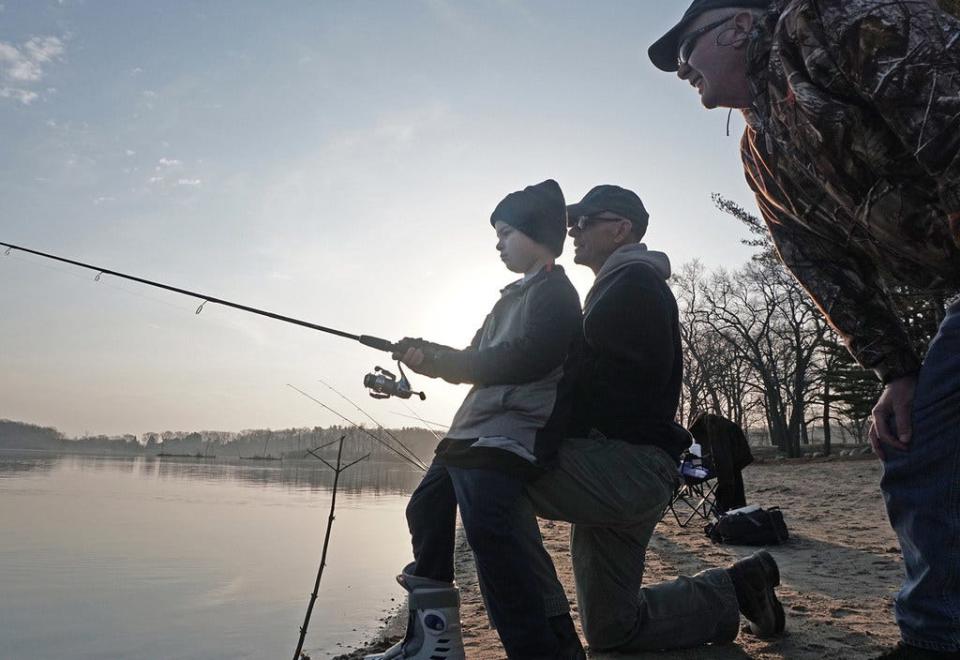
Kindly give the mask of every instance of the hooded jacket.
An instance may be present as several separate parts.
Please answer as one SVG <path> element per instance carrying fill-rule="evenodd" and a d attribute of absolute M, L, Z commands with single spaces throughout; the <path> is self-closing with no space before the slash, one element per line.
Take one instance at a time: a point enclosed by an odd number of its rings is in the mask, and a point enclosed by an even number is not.
<path fill-rule="evenodd" d="M 534 477 L 556 452 L 568 425 L 577 349 L 580 344 L 580 304 L 578 294 L 560 266 L 548 266 L 532 277 L 520 280 L 502 289 L 500 297 L 467 349 L 457 350 L 432 344 L 424 344 L 426 361 L 419 371 L 427 375 L 438 376 L 452 383 L 468 383 L 473 385 L 457 412 L 445 437 L 436 450 L 438 460 L 451 465 L 498 469 L 525 477 Z"/>
<path fill-rule="evenodd" d="M 678 310 L 675 298 L 666 281 L 670 274 L 670 261 L 664 253 L 648 250 L 644 244 L 630 244 L 620 248 L 609 257 L 600 270 L 585 300 L 583 326 L 585 345 L 577 387 L 574 432 L 581 435 L 595 429 L 608 437 L 639 444 L 652 444 L 662 448 L 676 460 L 690 442 L 690 435 L 674 422 L 681 394 L 682 360 Z"/>
<path fill-rule="evenodd" d="M 748 52 L 754 104 L 745 114 L 748 125 L 740 147 L 745 173 L 782 260 L 825 313 L 856 359 L 886 382 L 918 371 L 920 361 L 886 289 L 904 284 L 930 291 L 931 297 L 947 298 L 960 288 L 960 236 L 954 235 L 947 218 L 960 211 L 960 21 L 927 2 L 877 2 L 870 0 L 773 0 L 774 8 Z"/>

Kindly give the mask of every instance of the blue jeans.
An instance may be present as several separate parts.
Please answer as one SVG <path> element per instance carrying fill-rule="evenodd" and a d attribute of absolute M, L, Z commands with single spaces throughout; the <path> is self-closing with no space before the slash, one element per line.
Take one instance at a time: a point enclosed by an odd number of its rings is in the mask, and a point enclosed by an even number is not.
<path fill-rule="evenodd" d="M 907 577 L 895 601 L 895 613 L 904 643 L 935 651 L 960 651 L 960 304 L 954 304 L 950 309 L 928 351 L 919 375 L 912 415 L 912 440 L 909 450 L 902 452 L 885 446 L 886 457 L 881 485 L 890 521 L 899 539 Z"/>
<path fill-rule="evenodd" d="M 491 619 L 498 623 L 498 633 L 509 658 L 528 660 L 556 657 L 559 644 L 548 622 L 542 594 L 532 571 L 530 558 L 516 548 L 516 513 L 524 493 L 524 481 L 496 470 L 456 468 L 434 462 L 411 498 L 406 513 L 413 544 L 415 562 L 414 575 L 447 582 L 453 582 L 456 512 L 458 504 L 467 539 L 474 553 L 478 574 Z"/>

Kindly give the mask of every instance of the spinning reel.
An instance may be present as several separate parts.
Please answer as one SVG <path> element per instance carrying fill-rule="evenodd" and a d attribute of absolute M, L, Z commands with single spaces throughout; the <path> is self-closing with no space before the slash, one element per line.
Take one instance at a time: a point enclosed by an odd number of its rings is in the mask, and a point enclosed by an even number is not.
<path fill-rule="evenodd" d="M 407 399 L 415 395 L 422 401 L 426 399 L 426 395 L 422 392 L 413 391 L 400 361 L 397 362 L 400 374 L 399 381 L 395 374 L 377 365 L 373 373 L 369 373 L 364 376 L 363 385 L 370 390 L 369 395 L 376 399 L 386 399 L 392 397 Z"/>

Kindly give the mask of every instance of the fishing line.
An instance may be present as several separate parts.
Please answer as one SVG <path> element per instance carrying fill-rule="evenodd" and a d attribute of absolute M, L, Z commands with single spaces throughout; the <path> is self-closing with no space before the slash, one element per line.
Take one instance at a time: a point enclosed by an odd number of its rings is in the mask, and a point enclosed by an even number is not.
<path fill-rule="evenodd" d="M 426 471 L 426 468 L 407 456 L 366 429 L 304 391 L 288 383 L 287 386 L 307 398 L 311 400 L 363 432 L 382 445 L 421 471 Z"/>
<path fill-rule="evenodd" d="M 194 309 L 144 294 L 133 289 L 125 287 L 118 283 L 94 279 L 93 281 L 101 286 L 133 296 L 172 308 L 180 312 L 192 313 Z M 39 268 L 84 282 L 90 282 L 89 278 L 83 276 L 66 268 L 61 268 L 54 265 L 50 265 L 33 260 L 23 258 L 13 253 L 7 254 L 0 252 L 0 257 L 4 257 L 34 268 Z"/>
<path fill-rule="evenodd" d="M 422 466 L 426 468 L 426 464 L 408 447 L 398 438 L 392 432 L 387 429 L 357 404 L 322 379 L 317 380 L 359 411 L 375 424 L 378 428 L 384 432 L 409 454 L 415 460 Z"/>
<path fill-rule="evenodd" d="M 423 419 L 413 411 L 413 410 L 408 404 L 404 404 L 407 408 L 413 415 L 417 419 L 422 423 L 427 424 L 426 428 L 439 442 L 443 440 L 443 436 L 442 436 L 433 429 L 429 427 L 430 423 Z M 443 426 L 442 424 L 437 426 Z M 448 426 L 443 428 L 449 428 Z"/>

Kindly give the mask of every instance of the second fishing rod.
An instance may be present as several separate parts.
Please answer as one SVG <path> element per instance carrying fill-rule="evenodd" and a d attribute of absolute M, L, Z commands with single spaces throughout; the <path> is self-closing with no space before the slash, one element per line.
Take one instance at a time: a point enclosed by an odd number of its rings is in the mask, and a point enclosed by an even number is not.
<path fill-rule="evenodd" d="M 203 293 L 190 290 L 132 275 L 84 262 L 59 256 L 18 245 L 0 241 L 0 248 L 6 248 L 4 253 L 8 255 L 14 250 L 95 272 L 97 282 L 103 275 L 107 275 L 187 296 L 202 301 L 195 312 L 199 314 L 206 304 L 215 304 L 266 317 L 275 320 L 297 325 L 328 334 L 356 341 L 368 347 L 396 355 L 404 348 L 399 344 L 376 336 L 351 333 L 258 308 L 226 300 Z M 370 395 L 375 398 L 384 398 L 395 397 L 406 399 L 416 396 L 424 401 L 426 397 L 423 392 L 414 391 L 403 369 L 401 361 L 397 360 L 400 377 L 379 366 L 363 378 L 363 385 L 370 390 Z"/>

